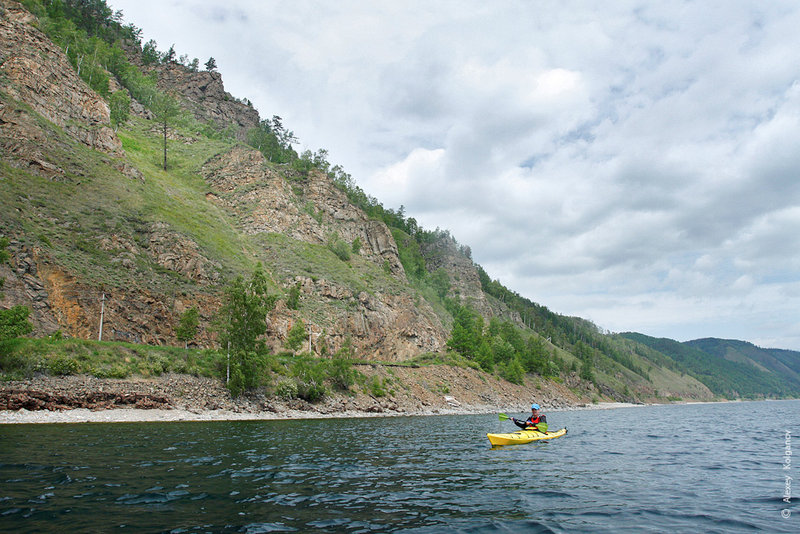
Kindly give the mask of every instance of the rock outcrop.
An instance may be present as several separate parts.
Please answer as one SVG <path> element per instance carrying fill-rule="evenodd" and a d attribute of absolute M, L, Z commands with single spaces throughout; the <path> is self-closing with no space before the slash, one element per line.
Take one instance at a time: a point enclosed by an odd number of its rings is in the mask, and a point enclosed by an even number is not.
<path fill-rule="evenodd" d="M 103 340 L 159 345 L 175 343 L 175 328 L 182 313 L 193 306 L 199 309 L 202 325 L 209 325 L 213 313 L 219 306 L 219 298 L 213 294 L 173 295 L 137 285 L 104 288 L 91 284 L 68 272 L 38 246 L 31 249 L 13 241 L 8 249 L 11 256 L 10 265 L 0 266 L 0 275 L 5 281 L 0 307 L 6 308 L 19 304 L 27 305 L 31 310 L 30 318 L 36 335 L 50 335 L 60 330 L 66 336 L 87 339 L 97 339 L 99 335 L 101 312 L 103 317 Z M 140 253 L 130 242 L 112 235 L 102 238 L 100 243 L 115 243 L 116 250 L 134 250 L 136 254 Z M 211 346 L 214 340 L 211 333 L 204 327 L 192 343 L 197 346 Z M 207 273 L 205 269 L 190 268 L 191 260 L 187 260 L 187 276 L 193 273 Z M 119 258 L 135 257 L 134 252 L 121 252 Z"/>
<path fill-rule="evenodd" d="M 0 95 L 0 127 L 2 131 L 4 149 L 29 163 L 23 166 L 39 166 L 45 174 L 58 172 L 56 163 L 48 161 L 36 147 L 47 137 L 26 111 L 9 106 L 6 98 L 23 102 L 35 112 L 61 128 L 69 135 L 83 144 L 107 153 L 118 154 L 121 149 L 121 143 L 110 126 L 109 107 L 76 73 L 63 51 L 34 26 L 35 17 L 17 3 L 9 0 L 0 0 L 0 75 L 3 79 L 3 89 Z M 14 135 L 8 135 L 13 128 Z"/>
<path fill-rule="evenodd" d="M 309 254 L 327 256 L 338 274 L 329 276 L 324 264 L 313 277 L 302 263 L 278 267 L 282 251 L 253 250 L 244 251 L 245 261 L 263 261 L 272 280 L 287 291 L 295 284 L 301 284 L 301 310 L 291 310 L 281 300 L 269 317 L 268 343 L 279 352 L 292 325 L 302 319 L 310 331 L 312 352 L 332 354 L 349 343 L 357 356 L 393 361 L 444 349 L 447 333 L 433 309 L 408 286 L 396 244 L 387 226 L 356 208 L 325 174 L 314 170 L 302 176 L 288 168 L 268 164 L 260 152 L 240 145 L 209 159 L 200 171 L 210 188 L 206 198 L 222 210 L 222 216 L 238 225 L 245 243 L 257 244 L 265 236 L 280 235 L 283 243 L 320 245 Z M 19 304 L 30 306 L 35 335 L 61 334 L 78 338 L 97 339 L 103 317 L 103 339 L 148 344 L 176 344 L 175 329 L 181 313 L 195 305 L 200 311 L 200 333 L 194 343 L 199 346 L 214 346 L 210 323 L 218 308 L 222 272 L 233 270 L 220 256 L 213 258 L 197 241 L 151 213 L 121 217 L 115 226 L 62 220 L 56 215 L 48 216 L 47 226 L 69 225 L 67 235 L 81 235 L 83 249 L 70 256 L 68 246 L 51 247 L 37 236 L 26 235 L 21 225 L 0 227 L 0 232 L 12 238 L 10 264 L 0 266 L 0 275 L 6 279 L 3 308 Z M 15 1 L 0 0 L 0 76 L 4 81 L 0 96 L 0 158 L 25 171 L 80 188 L 85 175 L 88 182 L 129 179 L 133 188 L 148 188 L 148 180 L 122 152 L 120 142 L 109 125 L 109 107 L 76 73 L 63 51 L 34 26 L 35 18 Z M 218 72 L 193 72 L 179 64 L 156 65 L 159 89 L 177 94 L 198 120 L 237 131 L 240 138 L 260 121 L 257 111 L 226 93 Z M 76 141 L 101 153 L 100 158 L 74 157 Z M 324 247 L 337 245 L 355 258 L 349 263 L 336 258 Z M 53 198 L 36 198 L 37 202 L 58 202 Z M 170 136 L 184 135 L 175 129 Z M 16 180 L 28 179 L 23 172 Z M 189 144 L 197 139 L 180 139 Z"/>
<path fill-rule="evenodd" d="M 315 171 L 289 182 L 286 176 L 267 164 L 260 152 L 244 147 L 236 147 L 230 151 L 211 158 L 200 170 L 212 189 L 207 197 L 237 215 L 243 232 L 253 235 L 265 233 L 282 234 L 294 240 L 325 246 L 333 239 L 341 239 L 349 248 L 356 239 L 362 244 L 359 255 L 397 278 L 399 283 L 405 283 L 405 275 L 396 244 L 387 226 L 382 222 L 369 219 L 363 211 L 351 204 L 326 175 Z M 407 359 L 424 351 L 437 351 L 444 348 L 447 335 L 441 323 L 428 304 L 405 294 L 377 291 L 372 294 L 326 280 L 294 275 L 286 284 L 300 284 L 305 298 L 325 307 L 325 313 L 307 326 L 311 331 L 311 349 L 319 354 L 324 346 L 331 354 L 340 349 L 349 338 L 359 355 L 391 361 Z M 273 340 L 274 350 L 280 350 L 280 346 L 298 317 L 280 305 L 271 316 L 268 337 Z"/>
<path fill-rule="evenodd" d="M 186 67 L 177 63 L 169 63 L 155 67 L 158 73 L 158 88 L 178 95 L 199 122 L 211 122 L 218 128 L 223 130 L 233 126 L 238 139 L 245 140 L 248 130 L 259 125 L 260 118 L 257 110 L 238 100 L 224 89 L 221 74 L 214 71 L 192 71 Z"/>
<path fill-rule="evenodd" d="M 503 304 L 488 296 L 483 292 L 478 272 L 468 253 L 449 235 L 445 235 L 434 241 L 424 246 L 422 252 L 425 257 L 428 270 L 432 272 L 442 268 L 448 275 L 451 283 L 450 296 L 458 298 L 462 304 L 469 305 L 485 317 L 496 317 L 522 324 L 519 314 L 509 309 Z"/>
<path fill-rule="evenodd" d="M 240 146 L 211 158 L 200 171 L 212 188 L 209 198 L 236 213 L 244 232 L 249 234 L 278 233 L 300 241 L 317 244 L 327 244 L 333 237 L 341 239 L 349 245 L 358 239 L 362 244 L 361 254 L 382 266 L 385 261 L 393 274 L 405 278 L 397 247 L 387 226 L 380 221 L 370 220 L 364 212 L 350 203 L 344 193 L 338 189 L 325 174 L 315 171 L 290 183 L 283 175 L 269 166 L 261 153 L 253 149 Z"/>
<path fill-rule="evenodd" d="M 417 301 L 409 295 L 395 295 L 382 293 L 370 294 L 364 291 L 354 294 L 352 290 L 322 279 L 316 280 L 298 275 L 294 281 L 301 289 L 303 298 L 313 302 L 316 307 L 323 306 L 325 313 L 307 325 L 310 332 L 310 350 L 316 354 L 335 353 L 349 342 L 359 357 L 383 361 L 400 361 L 407 360 L 424 352 L 438 352 L 445 347 L 447 334 L 431 308 L 423 301 Z M 278 352 L 290 328 L 299 317 L 286 308 L 283 302 L 279 302 L 277 307 L 270 315 L 268 338 L 272 340 L 274 352 Z"/>
<path fill-rule="evenodd" d="M 222 267 L 219 262 L 210 260 L 204 256 L 195 242 L 186 236 L 180 234 L 173 230 L 166 223 L 154 223 L 150 228 L 148 252 L 158 264 L 167 269 L 184 275 L 188 278 L 201 284 L 216 283 L 220 281 L 220 271 Z"/>

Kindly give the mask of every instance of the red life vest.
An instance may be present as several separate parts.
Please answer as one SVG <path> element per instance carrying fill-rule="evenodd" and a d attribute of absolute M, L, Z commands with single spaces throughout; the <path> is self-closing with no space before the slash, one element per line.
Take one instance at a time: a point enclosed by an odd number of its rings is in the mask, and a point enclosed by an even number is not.
<path fill-rule="evenodd" d="M 533 416 L 532 416 L 526 420 L 526 426 L 534 427 L 536 425 L 540 422 L 542 416 L 540 415 L 534 418 Z"/>

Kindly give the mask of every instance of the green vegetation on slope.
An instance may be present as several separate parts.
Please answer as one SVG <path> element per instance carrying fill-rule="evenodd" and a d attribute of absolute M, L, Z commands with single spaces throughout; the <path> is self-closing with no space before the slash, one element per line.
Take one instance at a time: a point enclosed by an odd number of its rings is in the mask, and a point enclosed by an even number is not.
<path fill-rule="evenodd" d="M 55 181 L 2 164 L 4 177 L 0 199 L 0 209 L 5 213 L 0 232 L 9 236 L 23 236 L 29 245 L 45 247 L 64 268 L 92 284 L 108 287 L 122 287 L 130 284 L 163 285 L 179 290 L 191 290 L 194 284 L 176 273 L 154 278 L 153 273 L 167 274 L 147 252 L 153 224 L 163 222 L 175 230 L 192 238 L 208 258 L 223 264 L 223 276 L 251 267 L 252 259 L 241 251 L 249 249 L 231 219 L 205 199 L 205 181 L 196 173 L 208 156 L 230 146 L 219 141 L 198 136 L 189 144 L 180 143 L 173 149 L 174 167 L 167 173 L 160 168 L 158 142 L 149 134 L 146 121 L 134 118 L 120 134 L 127 156 L 143 174 L 143 180 L 132 179 L 122 174 L 106 156 L 72 140 L 51 123 L 43 122 L 42 127 L 56 142 L 50 146 L 50 156 L 61 164 L 65 172 L 61 180 Z M 118 262 L 120 254 L 131 250 L 135 268 L 121 269 Z M 104 237 L 115 235 L 115 242 L 102 241 Z"/>
<path fill-rule="evenodd" d="M 780 376 L 788 383 L 800 390 L 800 352 L 778 349 L 764 349 L 746 341 L 705 338 L 686 342 L 686 345 L 693 347 L 713 356 L 731 361 L 750 364 L 763 371 L 769 372 Z"/>
<path fill-rule="evenodd" d="M 784 376 L 742 361 L 732 361 L 725 359 L 722 355 L 705 352 L 695 346 L 695 342 L 684 343 L 664 338 L 654 338 L 636 333 L 623 333 L 622 336 L 647 346 L 673 359 L 680 367 L 707 386 L 712 392 L 727 398 L 744 398 L 783 397 L 800 395 L 800 385 Z M 705 342 L 699 346 L 709 346 Z"/>

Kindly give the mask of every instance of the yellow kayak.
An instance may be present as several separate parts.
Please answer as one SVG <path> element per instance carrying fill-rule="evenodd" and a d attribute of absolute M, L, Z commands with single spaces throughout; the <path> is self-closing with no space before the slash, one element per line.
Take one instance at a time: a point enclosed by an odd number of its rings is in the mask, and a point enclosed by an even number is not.
<path fill-rule="evenodd" d="M 536 430 L 520 430 L 515 432 L 495 434 L 491 433 L 487 434 L 487 436 L 492 445 L 509 445 L 524 444 L 536 441 L 553 439 L 565 435 L 567 431 L 566 427 L 556 431 L 540 432 Z"/>

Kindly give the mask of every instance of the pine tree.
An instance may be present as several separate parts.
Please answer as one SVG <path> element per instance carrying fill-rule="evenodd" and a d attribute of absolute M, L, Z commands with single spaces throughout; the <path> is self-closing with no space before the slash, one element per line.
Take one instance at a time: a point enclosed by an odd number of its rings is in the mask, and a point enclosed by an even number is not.
<path fill-rule="evenodd" d="M 167 141 L 168 125 L 172 123 L 180 114 L 180 108 L 176 99 L 169 95 L 162 93 L 156 95 L 150 108 L 156 121 L 162 125 L 163 129 L 163 169 L 167 171 Z"/>

